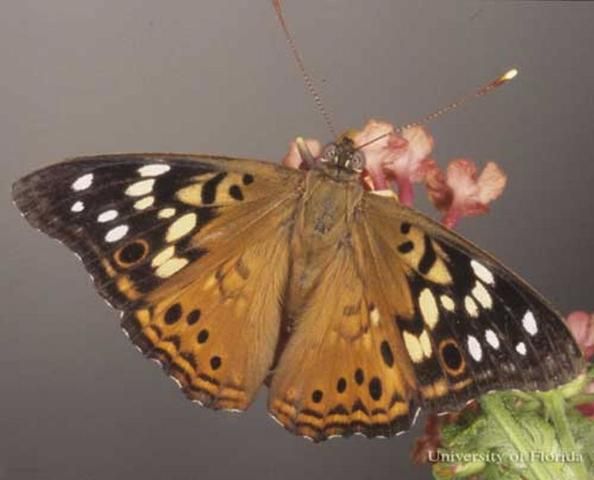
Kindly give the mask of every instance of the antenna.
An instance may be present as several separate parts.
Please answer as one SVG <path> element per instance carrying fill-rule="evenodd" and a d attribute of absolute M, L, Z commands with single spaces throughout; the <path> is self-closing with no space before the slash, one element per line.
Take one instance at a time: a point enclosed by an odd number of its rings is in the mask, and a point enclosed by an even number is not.
<path fill-rule="evenodd" d="M 447 113 L 460 107 L 473 99 L 484 96 L 516 77 L 519 71 L 515 68 L 512 68 L 500 76 L 477 89 L 438 109 L 415 122 L 398 127 L 395 131 L 402 131 L 403 129 L 421 125 L 437 118 Z M 373 139 L 358 147 L 360 149 L 385 137 L 392 133 L 388 132 Z"/>
<path fill-rule="evenodd" d="M 282 12 L 281 0 L 272 0 L 272 3 L 290 49 L 305 82 L 306 87 L 312 96 L 316 105 L 333 137 L 337 139 L 337 134 L 332 121 L 331 117 L 325 108 L 322 102 L 321 97 L 314 85 L 312 78 L 308 73 L 298 49 L 289 29 Z"/>

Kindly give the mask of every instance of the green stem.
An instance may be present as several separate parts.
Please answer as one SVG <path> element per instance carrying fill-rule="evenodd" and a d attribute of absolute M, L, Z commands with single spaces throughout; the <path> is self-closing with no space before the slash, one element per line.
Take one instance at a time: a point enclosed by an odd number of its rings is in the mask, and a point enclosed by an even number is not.
<path fill-rule="evenodd" d="M 525 433 L 507 409 L 500 395 L 496 394 L 487 394 L 482 397 L 480 401 L 482 407 L 486 414 L 499 424 L 500 428 L 505 432 L 510 441 L 522 458 L 530 458 L 530 453 L 533 449 Z M 535 480 L 556 480 L 550 474 L 543 464 L 536 462 L 527 462 L 527 467 Z"/>
<path fill-rule="evenodd" d="M 547 413 L 549 414 L 555 426 L 556 433 L 563 453 L 579 452 L 569 425 L 569 423 L 566 415 L 564 399 L 554 391 L 549 392 L 545 392 L 540 395 L 545 405 Z M 582 462 L 567 464 L 573 471 L 576 479 L 585 480 L 589 477 L 585 467 Z"/>

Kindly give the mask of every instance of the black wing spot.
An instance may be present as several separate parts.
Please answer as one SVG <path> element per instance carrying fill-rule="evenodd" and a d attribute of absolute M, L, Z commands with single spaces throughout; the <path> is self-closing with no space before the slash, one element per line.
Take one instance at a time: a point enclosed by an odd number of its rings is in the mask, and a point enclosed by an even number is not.
<path fill-rule="evenodd" d="M 315 390 L 312 394 L 312 401 L 315 403 L 320 403 L 323 397 L 323 392 L 320 390 Z"/>
<path fill-rule="evenodd" d="M 431 240 L 428 235 L 424 235 L 424 251 L 418 266 L 419 272 L 424 275 L 428 273 L 433 266 L 436 260 L 436 254 Z"/>
<path fill-rule="evenodd" d="M 380 347 L 381 354 L 384 362 L 388 367 L 393 367 L 394 363 L 394 358 L 393 353 L 389 344 L 385 339 L 381 344 Z"/>
<path fill-rule="evenodd" d="M 187 315 L 186 320 L 189 325 L 193 325 L 193 324 L 197 323 L 200 318 L 201 314 L 201 310 L 199 309 L 194 309 Z"/>
<path fill-rule="evenodd" d="M 223 180 L 227 176 L 226 172 L 221 172 L 216 175 L 204 183 L 201 192 L 201 200 L 203 204 L 208 205 L 214 203 L 216 199 L 216 193 L 218 186 Z"/>
<path fill-rule="evenodd" d="M 176 303 L 168 308 L 164 316 L 164 320 L 166 324 L 171 325 L 178 321 L 182 314 L 182 309 L 180 304 Z"/>
<path fill-rule="evenodd" d="M 397 247 L 399 252 L 404 254 L 408 253 L 414 249 L 414 243 L 411 241 L 406 241 Z"/>
<path fill-rule="evenodd" d="M 244 199 L 243 193 L 240 187 L 236 185 L 232 185 L 229 189 L 229 194 L 232 198 L 236 200 L 241 201 Z"/>
<path fill-rule="evenodd" d="M 378 401 L 381 397 L 383 392 L 381 380 L 377 377 L 373 377 L 369 383 L 369 392 L 372 399 Z"/>
<path fill-rule="evenodd" d="M 338 393 L 344 393 L 346 389 L 347 385 L 347 382 L 345 378 L 341 377 L 337 382 L 337 384 L 336 389 Z"/>
<path fill-rule="evenodd" d="M 209 332 L 207 329 L 203 329 L 198 333 L 197 338 L 198 343 L 203 344 L 207 341 L 209 336 Z"/>
<path fill-rule="evenodd" d="M 358 385 L 362 385 L 364 381 L 364 373 L 362 369 L 360 368 L 358 368 L 355 373 L 354 377 L 356 382 Z"/>

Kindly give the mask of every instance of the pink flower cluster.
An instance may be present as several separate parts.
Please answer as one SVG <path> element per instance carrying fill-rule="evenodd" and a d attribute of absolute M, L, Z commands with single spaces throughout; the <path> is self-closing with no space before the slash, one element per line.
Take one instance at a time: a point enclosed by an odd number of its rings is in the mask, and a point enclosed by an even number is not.
<path fill-rule="evenodd" d="M 444 172 L 432 157 L 434 140 L 425 127 L 415 126 L 397 132 L 393 125 L 383 121 L 370 120 L 361 131 L 355 132 L 350 135 L 356 146 L 366 145 L 362 149 L 366 157 L 366 169 L 362 178 L 371 190 L 381 190 L 392 189 L 397 192 L 400 202 L 408 206 L 414 203 L 414 183 L 423 183 L 426 187 L 429 198 L 436 208 L 443 214 L 442 222 L 451 228 L 463 217 L 482 214 L 488 212 L 489 204 L 502 194 L 508 177 L 495 162 L 488 162 L 481 172 L 473 160 L 461 158 L 452 160 Z M 294 141 L 282 164 L 295 168 L 304 168 L 296 145 Z M 304 141 L 314 156 L 319 155 L 321 144 L 316 140 L 309 139 Z"/>
<path fill-rule="evenodd" d="M 594 313 L 590 313 L 583 311 L 575 311 L 567 315 L 566 322 L 576 341 L 582 351 L 587 362 L 592 362 L 594 359 Z M 577 407 L 584 415 L 594 420 L 594 402 L 580 404 Z M 583 393 L 594 395 L 594 381 L 588 385 Z"/>

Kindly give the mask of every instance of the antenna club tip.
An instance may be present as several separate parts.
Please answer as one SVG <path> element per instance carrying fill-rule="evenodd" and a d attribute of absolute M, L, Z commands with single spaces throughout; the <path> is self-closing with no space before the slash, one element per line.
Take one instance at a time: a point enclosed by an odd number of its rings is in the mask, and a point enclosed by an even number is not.
<path fill-rule="evenodd" d="M 507 71 L 497 79 L 495 81 L 493 86 L 499 86 L 513 79 L 517 76 L 519 72 L 517 68 L 513 68 Z"/>
<path fill-rule="evenodd" d="M 501 77 L 503 79 L 501 80 L 507 81 L 511 80 L 517 76 L 519 72 L 517 68 L 513 68 L 509 70 Z"/>

